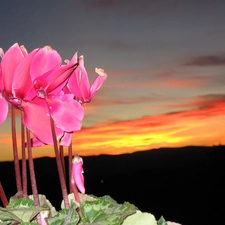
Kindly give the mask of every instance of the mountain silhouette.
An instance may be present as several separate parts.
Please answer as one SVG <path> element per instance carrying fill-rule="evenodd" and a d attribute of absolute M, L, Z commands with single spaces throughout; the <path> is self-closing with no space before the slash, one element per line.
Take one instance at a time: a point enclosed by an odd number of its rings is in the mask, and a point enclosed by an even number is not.
<path fill-rule="evenodd" d="M 86 193 L 98 196 L 109 195 L 119 203 L 127 201 L 133 204 L 143 211 L 151 212 L 158 219 L 162 214 L 166 220 L 179 222 L 184 225 L 215 224 L 222 224 L 225 207 L 223 203 L 225 199 L 225 182 L 223 181 L 225 177 L 225 147 L 220 145 L 211 147 L 192 146 L 177 148 L 165 148 L 120 155 L 104 155 L 83 157 Z M 57 209 L 60 209 L 61 200 L 62 198 L 57 170 L 56 163 L 54 158 L 43 157 L 34 160 L 35 169 L 38 188 L 38 192 L 45 195 Z M 13 162 L 2 162 L 0 165 L 0 178 L 8 198 L 16 194 L 16 188 Z M 68 157 L 64 157 L 67 166 Z"/>

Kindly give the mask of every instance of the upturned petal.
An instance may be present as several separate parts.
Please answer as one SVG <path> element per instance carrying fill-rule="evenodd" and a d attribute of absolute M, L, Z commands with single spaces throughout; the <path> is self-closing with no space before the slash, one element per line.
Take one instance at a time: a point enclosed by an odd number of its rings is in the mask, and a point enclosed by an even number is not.
<path fill-rule="evenodd" d="M 82 158 L 77 155 L 75 155 L 72 161 L 72 177 L 77 187 L 82 194 L 86 193 L 85 192 L 84 182 L 83 169 L 83 162 Z"/>
<path fill-rule="evenodd" d="M 45 98 L 49 93 L 54 91 L 54 94 L 56 94 L 62 90 L 63 86 L 65 86 L 68 78 L 74 70 L 74 65 L 68 64 L 69 65 L 64 65 L 54 71 L 50 71 L 43 75 L 37 78 L 33 81 L 35 89 L 36 89 L 38 97 L 40 97 Z"/>
<path fill-rule="evenodd" d="M 12 93 L 14 97 L 20 98 L 22 99 L 26 97 L 29 93 L 33 87 L 33 84 L 30 77 L 30 65 L 32 61 L 33 58 L 38 51 L 38 49 L 36 49 L 34 50 L 24 58 L 21 61 L 16 68 L 14 74 L 14 76 L 12 84 Z"/>
<path fill-rule="evenodd" d="M 2 59 L 1 65 L 2 67 L 2 77 L 3 81 L 4 89 L 6 93 L 11 93 L 12 91 L 12 83 L 13 85 L 15 71 L 20 62 L 22 61 L 25 56 L 26 53 L 24 45 L 23 47 L 18 47 L 20 46 L 16 43 L 7 50 Z"/>
<path fill-rule="evenodd" d="M 60 56 L 57 51 L 53 50 L 50 46 L 46 46 L 43 48 L 41 48 L 35 56 L 32 62 L 30 70 L 31 79 L 33 80 L 50 71 L 54 71 L 56 69 L 60 67 L 62 61 Z"/>
<path fill-rule="evenodd" d="M 104 71 L 103 69 L 99 68 L 95 68 L 95 71 L 98 75 L 94 81 L 91 87 L 91 91 L 90 89 L 91 93 L 90 98 L 92 99 L 94 95 L 99 89 L 100 88 L 107 77 L 107 75 Z"/>
<path fill-rule="evenodd" d="M 69 88 L 71 91 L 79 101 L 83 103 L 88 102 L 89 102 L 90 96 L 90 85 L 88 77 L 86 70 L 84 66 L 84 57 L 82 56 L 80 57 L 79 58 L 79 66 L 73 73 L 69 79 L 68 84 Z"/>

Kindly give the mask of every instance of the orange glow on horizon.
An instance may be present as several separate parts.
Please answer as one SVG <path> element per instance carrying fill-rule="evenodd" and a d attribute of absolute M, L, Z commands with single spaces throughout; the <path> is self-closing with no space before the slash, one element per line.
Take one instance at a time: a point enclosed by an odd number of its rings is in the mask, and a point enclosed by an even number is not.
<path fill-rule="evenodd" d="M 202 145 L 207 146 L 225 143 L 225 126 L 223 126 L 225 119 L 223 113 L 225 106 L 222 98 L 220 101 L 216 100 L 207 102 L 207 107 L 201 107 L 191 110 L 165 114 L 152 116 L 145 116 L 139 119 L 115 122 L 110 124 L 104 124 L 81 129 L 80 131 L 74 132 L 73 141 L 73 154 L 77 153 L 83 156 L 87 156 L 103 154 L 116 154 L 131 153 L 137 151 L 149 150 L 154 148 L 167 147 L 178 147 L 190 145 Z M 2 134 L 0 139 L 1 149 L 1 161 L 12 160 L 11 141 L 11 134 Z M 52 146 L 45 146 L 33 149 L 33 157 L 40 157 L 47 156 L 54 157 L 54 151 Z M 20 146 L 20 134 L 18 134 L 18 146 Z"/>

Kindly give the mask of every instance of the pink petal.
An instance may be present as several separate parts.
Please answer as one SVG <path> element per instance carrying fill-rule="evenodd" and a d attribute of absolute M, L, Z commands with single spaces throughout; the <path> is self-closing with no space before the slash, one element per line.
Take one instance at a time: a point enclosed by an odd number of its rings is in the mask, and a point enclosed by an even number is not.
<path fill-rule="evenodd" d="M 32 62 L 30 70 L 31 78 L 33 80 L 38 77 L 50 71 L 52 71 L 60 67 L 62 61 L 60 55 L 54 50 L 50 47 L 48 46 L 43 47 L 45 48 L 41 48 L 35 56 Z"/>
<path fill-rule="evenodd" d="M 59 97 L 55 96 L 48 96 L 48 98 L 46 99 L 49 106 L 49 110 L 51 115 L 55 122 L 56 126 L 60 128 L 62 130 L 67 132 L 71 132 L 76 130 L 80 130 L 82 121 L 84 114 L 84 110 L 82 106 L 77 101 L 73 100 L 65 101 L 61 101 Z"/>
<path fill-rule="evenodd" d="M 72 162 L 72 174 L 73 180 L 74 180 L 77 187 L 82 194 L 86 193 L 85 192 L 84 182 L 83 171 L 83 162 L 82 158 L 77 155 L 75 155 Z"/>
<path fill-rule="evenodd" d="M 78 100 L 82 102 L 82 103 L 87 102 L 89 101 L 90 97 L 90 86 L 87 73 L 84 67 L 79 65 L 79 66 L 73 73 L 69 79 L 68 84 L 70 90 Z"/>
<path fill-rule="evenodd" d="M 69 146 L 70 145 L 72 141 L 72 137 L 73 133 L 71 132 L 67 133 L 69 132 L 64 132 L 64 134 L 60 141 L 60 145 L 63 146 Z"/>
<path fill-rule="evenodd" d="M 66 64 L 74 64 L 78 63 L 78 60 L 77 51 L 73 56 L 69 62 L 69 60 L 65 60 Z"/>
<path fill-rule="evenodd" d="M 34 147 L 40 147 L 46 145 L 44 143 L 39 140 L 35 137 L 34 136 L 31 140 L 31 146 Z"/>
<path fill-rule="evenodd" d="M 91 97 L 90 95 L 91 99 L 92 99 L 94 95 L 99 89 L 100 88 L 107 77 L 107 74 L 105 73 L 103 69 L 99 69 L 97 68 L 96 67 L 95 72 L 99 74 L 99 76 L 97 76 L 92 85 L 91 90 Z"/>
<path fill-rule="evenodd" d="M 2 72 L 1 63 L 0 66 L 0 91 L 4 90 L 3 89 L 3 83 Z"/>
<path fill-rule="evenodd" d="M 75 65 L 73 64 L 69 64 L 67 65 L 63 65 L 58 69 L 51 74 L 48 78 L 46 82 L 48 82 L 48 85 L 46 91 L 48 93 L 54 90 L 60 86 L 60 85 L 64 85 L 60 88 L 62 89 L 65 85 L 67 81 L 67 80 L 74 70 L 75 69 Z"/>
<path fill-rule="evenodd" d="M 48 218 L 49 214 L 49 210 L 42 210 L 39 215 L 40 215 L 40 224 L 43 225 L 48 225 L 48 224 L 45 219 Z"/>
<path fill-rule="evenodd" d="M 54 91 L 56 95 L 66 84 L 67 80 L 67 78 L 70 76 L 74 69 L 74 65 L 67 64 L 69 65 L 64 65 L 57 69 L 53 71 L 52 70 L 47 72 L 47 73 L 37 78 L 32 82 L 34 82 L 34 86 L 37 92 L 42 92 L 44 93 L 44 97 L 46 97 L 47 94 L 53 91 Z"/>
<path fill-rule="evenodd" d="M 30 65 L 32 61 L 33 58 L 38 51 L 38 49 L 36 49 L 31 52 L 31 53 L 21 60 L 21 61 L 18 65 L 15 71 L 12 86 L 12 92 L 14 96 L 15 97 L 23 99 L 31 90 L 33 88 L 33 84 L 30 77 Z"/>
<path fill-rule="evenodd" d="M 0 113 L 0 124 L 4 122 L 7 117 L 8 111 L 8 103 L 2 95 L 0 90 L 0 104 L 1 108 Z"/>
<path fill-rule="evenodd" d="M 22 105 L 24 112 L 23 122 L 26 127 L 32 132 L 34 136 L 42 142 L 46 144 L 53 144 L 52 134 L 51 129 L 48 107 L 44 99 L 36 98 L 33 101 L 29 102 L 22 101 Z M 55 128 L 58 141 L 59 140 L 63 134 L 63 131 L 56 127 Z"/>
<path fill-rule="evenodd" d="M 7 50 L 2 59 L 1 66 L 2 64 L 2 74 L 5 92 L 7 93 L 11 93 L 12 91 L 12 85 L 14 78 L 14 73 L 17 67 L 24 57 L 24 50 L 21 51 L 21 49 L 17 43 L 15 44 Z"/>

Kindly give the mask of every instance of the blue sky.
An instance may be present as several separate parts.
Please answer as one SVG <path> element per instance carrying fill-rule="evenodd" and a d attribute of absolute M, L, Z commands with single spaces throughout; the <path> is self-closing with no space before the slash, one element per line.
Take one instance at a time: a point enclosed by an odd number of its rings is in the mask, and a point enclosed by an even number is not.
<path fill-rule="evenodd" d="M 29 51 L 35 48 L 50 45 L 60 53 L 63 59 L 69 59 L 76 51 L 85 57 L 85 65 L 92 81 L 95 75 L 94 67 L 103 67 L 109 76 L 106 81 L 91 103 L 85 106 L 86 113 L 83 125 L 83 130 L 77 135 L 78 143 L 75 143 L 80 154 L 121 153 L 166 146 L 199 145 L 209 145 L 223 143 L 224 130 L 225 71 L 225 41 L 225 1 L 215 1 L 191 0 L 187 1 L 173 0 L 168 1 L 164 0 L 153 1 L 117 0 L 112 1 L 104 0 L 64 1 L 42 0 L 36 1 L 20 0 L 14 1 L 8 0 L 1 3 L 0 14 L 0 47 L 6 50 L 16 42 L 24 44 Z M 1 137 L 0 142 L 4 148 L 9 148 L 6 140 L 9 134 L 8 121 L 0 126 Z M 84 143 L 89 132 L 96 135 L 93 146 L 88 146 Z M 104 130 L 116 129 L 110 132 L 111 138 L 110 143 L 107 137 L 97 132 L 100 126 Z M 146 128 L 139 132 L 137 131 L 142 123 L 146 124 Z M 131 147 L 127 148 L 126 144 L 133 143 Z M 172 119 L 172 114 L 177 116 Z M 165 124 L 163 118 L 167 118 Z M 123 150 L 119 146 L 123 146 Z"/>

